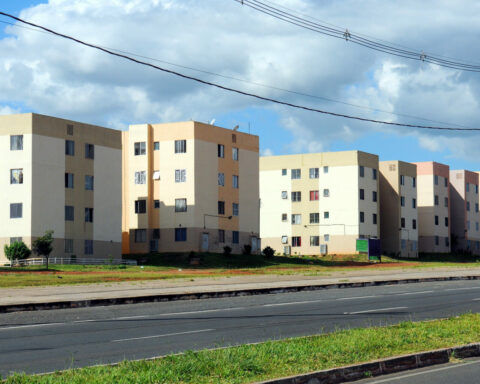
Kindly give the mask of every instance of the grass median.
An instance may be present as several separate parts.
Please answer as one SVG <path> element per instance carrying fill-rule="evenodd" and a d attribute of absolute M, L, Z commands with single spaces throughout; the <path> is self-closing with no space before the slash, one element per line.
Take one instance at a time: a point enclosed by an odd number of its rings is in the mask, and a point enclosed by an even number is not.
<path fill-rule="evenodd" d="M 84 383 L 101 384 L 152 383 L 216 383 L 248 383 L 359 363 L 400 355 L 466 344 L 480 341 L 480 314 L 466 314 L 455 318 L 424 322 L 406 322 L 393 326 L 353 329 L 316 336 L 298 338 L 213 350 L 207 350 L 164 357 L 154 360 L 131 362 L 126 361 L 114 366 L 95 367 L 70 370 L 41 376 L 13 375 L 6 380 L 6 384 L 76 384 Z"/>

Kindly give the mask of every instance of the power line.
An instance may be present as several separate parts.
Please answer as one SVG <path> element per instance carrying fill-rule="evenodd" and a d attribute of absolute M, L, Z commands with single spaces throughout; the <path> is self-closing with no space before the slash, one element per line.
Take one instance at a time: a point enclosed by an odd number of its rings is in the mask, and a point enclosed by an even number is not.
<path fill-rule="evenodd" d="M 343 30 L 338 27 L 333 27 L 298 16 L 274 6 L 270 5 L 258 0 L 233 0 L 258 11 L 262 13 L 283 21 L 317 33 L 344 40 L 377 51 L 404 58 L 428 63 L 444 67 L 465 71 L 476 72 L 480 72 L 480 65 L 469 64 L 464 61 L 459 61 L 456 59 L 449 59 L 438 56 L 412 50 L 377 39 L 376 41 L 370 38 L 363 37 L 359 34 L 355 34 L 347 29 Z"/>
<path fill-rule="evenodd" d="M 327 111 L 287 102 L 247 92 L 224 86 L 220 84 L 207 81 L 191 76 L 155 65 L 154 64 L 139 60 L 127 55 L 115 52 L 111 50 L 83 41 L 71 36 L 60 33 L 40 25 L 22 19 L 10 14 L 0 11 L 0 15 L 2 15 L 32 27 L 38 28 L 54 35 L 77 43 L 84 46 L 99 50 L 110 55 L 122 58 L 135 63 L 146 66 L 183 78 L 231 92 L 255 98 L 261 100 L 298 109 L 344 118 L 361 121 L 387 125 L 422 129 L 433 130 L 458 131 L 480 131 L 480 128 L 460 128 L 448 127 L 430 126 L 400 123 L 377 120 Z"/>

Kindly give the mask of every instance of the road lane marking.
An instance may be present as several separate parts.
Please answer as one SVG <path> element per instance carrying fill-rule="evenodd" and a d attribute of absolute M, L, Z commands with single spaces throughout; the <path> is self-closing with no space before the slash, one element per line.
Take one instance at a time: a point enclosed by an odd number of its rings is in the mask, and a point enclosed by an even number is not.
<path fill-rule="evenodd" d="M 480 289 L 480 287 L 466 287 L 464 288 L 457 288 L 447 289 L 444 291 L 454 291 L 465 290 L 469 290 Z"/>
<path fill-rule="evenodd" d="M 345 315 L 351 314 L 349 315 L 358 314 L 369 313 L 376 312 L 394 310 L 402 309 L 406 309 L 409 307 L 392 307 L 388 308 L 383 308 L 367 310 L 352 312 L 344 312 Z"/>
<path fill-rule="evenodd" d="M 429 291 L 412 292 L 406 293 L 402 293 L 396 294 L 396 296 L 409 295 L 424 294 L 428 293 L 432 293 L 435 291 L 431 290 Z"/>
<path fill-rule="evenodd" d="M 480 301 L 480 298 L 475 298 L 477 299 L 473 299 L 473 301 Z"/>
<path fill-rule="evenodd" d="M 280 303 L 268 304 L 264 304 L 263 307 L 284 306 L 287 305 L 306 304 L 309 303 L 315 303 L 329 301 L 327 300 L 313 300 L 309 301 L 304 301 L 292 302 Z"/>
<path fill-rule="evenodd" d="M 4 330 L 17 329 L 33 327 L 40 327 L 58 325 L 62 325 L 67 323 L 41 323 L 43 324 L 38 324 L 24 325 L 18 326 L 2 327 L 1 326 L 0 331 Z"/>
<path fill-rule="evenodd" d="M 130 338 L 113 340 L 110 342 L 123 342 L 127 341 L 136 340 L 147 339 L 164 337 L 181 335 L 198 333 L 214 331 L 216 329 L 204 329 L 202 330 L 190 331 L 173 333 L 158 335 L 147 336 L 134 338 Z"/>
<path fill-rule="evenodd" d="M 354 297 L 338 298 L 335 300 L 338 301 L 349 300 L 360 299 L 369 298 L 382 297 L 378 295 L 372 295 L 370 296 Z"/>

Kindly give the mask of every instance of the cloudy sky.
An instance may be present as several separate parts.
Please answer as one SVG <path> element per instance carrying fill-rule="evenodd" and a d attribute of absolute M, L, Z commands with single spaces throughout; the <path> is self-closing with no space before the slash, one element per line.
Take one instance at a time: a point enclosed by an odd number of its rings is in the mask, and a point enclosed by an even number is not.
<path fill-rule="evenodd" d="M 480 128 L 480 73 L 458 71 L 387 55 L 290 25 L 229 0 L 2 0 L 0 10 L 98 45 L 117 49 L 148 58 L 144 59 L 163 67 L 253 93 L 319 109 L 369 118 L 414 124 L 460 126 Z M 241 130 L 260 135 L 261 149 L 263 155 L 338 150 L 357 149 L 379 154 L 382 160 L 427 161 L 432 160 L 447 163 L 453 168 L 480 170 L 480 134 L 464 132 L 438 132 L 386 126 L 332 117 L 271 104 L 209 87 L 128 62 L 47 34 L 9 24 L 13 21 L 0 15 L 0 113 L 35 112 L 122 129 L 133 123 L 152 123 L 193 119 L 207 122 L 215 118 L 216 124 L 231 128 L 238 124 Z M 271 0 L 276 4 L 353 32 L 396 43 L 416 50 L 480 64 L 480 1 L 408 0 L 386 2 L 382 0 Z M 315 96 L 309 97 L 252 84 L 257 83 Z M 397 114 L 419 117 L 443 123 L 433 123 Z M 178 66 L 187 67 L 222 75 L 222 77 Z"/>

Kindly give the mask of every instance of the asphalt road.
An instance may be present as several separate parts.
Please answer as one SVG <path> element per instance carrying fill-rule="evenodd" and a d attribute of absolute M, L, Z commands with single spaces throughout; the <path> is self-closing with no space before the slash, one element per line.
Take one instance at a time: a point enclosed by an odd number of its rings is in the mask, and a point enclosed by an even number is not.
<path fill-rule="evenodd" d="M 142 304 L 4 314 L 0 314 L 0 374 L 4 377 L 13 372 L 39 373 L 76 367 L 121 361 L 125 359 L 142 359 L 192 349 L 210 348 L 328 332 L 341 328 L 362 327 L 395 323 L 406 320 L 420 320 L 445 317 L 468 312 L 480 312 L 480 281 L 454 281 L 386 286 L 238 297 L 232 298 Z"/>
<path fill-rule="evenodd" d="M 464 360 L 460 362 L 434 366 L 411 371 L 408 371 L 397 374 L 382 376 L 375 378 L 355 382 L 355 384 L 384 384 L 388 383 L 395 384 L 474 384 L 480 382 L 480 358 L 476 358 Z"/>

